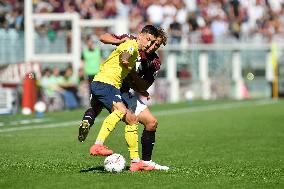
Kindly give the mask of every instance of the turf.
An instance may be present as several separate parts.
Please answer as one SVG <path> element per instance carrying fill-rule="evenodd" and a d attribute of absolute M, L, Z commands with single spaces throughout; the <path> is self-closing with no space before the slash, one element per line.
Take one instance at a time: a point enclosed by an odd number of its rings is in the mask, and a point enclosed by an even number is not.
<path fill-rule="evenodd" d="M 97 124 L 91 130 L 87 139 L 83 144 L 77 141 L 78 123 L 84 110 L 80 110 L 65 112 L 47 113 L 41 123 L 35 122 L 19 124 L 21 120 L 33 120 L 34 116 L 24 116 L 20 115 L 8 116 L 0 116 L 0 160 L 0 188 L 101 188 L 185 188 L 284 188 L 284 101 L 258 101 L 239 102 L 232 101 L 194 102 L 190 104 L 184 103 L 159 105 L 151 107 L 154 113 L 158 118 L 159 124 L 153 158 L 156 162 L 169 166 L 170 170 L 166 172 L 156 171 L 131 173 L 128 169 L 118 174 L 108 173 L 102 168 L 103 157 L 91 157 L 88 151 L 95 139 L 102 120 L 106 113 L 99 117 Z M 130 162 L 123 134 L 123 123 L 119 125 L 106 143 L 110 148 L 121 154 Z"/>

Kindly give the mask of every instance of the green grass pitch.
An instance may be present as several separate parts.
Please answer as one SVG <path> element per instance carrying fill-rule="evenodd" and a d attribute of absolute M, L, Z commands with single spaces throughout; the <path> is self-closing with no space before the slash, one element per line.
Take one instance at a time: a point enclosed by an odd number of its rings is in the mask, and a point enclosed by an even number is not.
<path fill-rule="evenodd" d="M 153 155 L 153 160 L 159 163 L 170 167 L 169 172 L 156 171 L 131 173 L 128 169 L 119 174 L 108 173 L 103 170 L 103 163 L 104 157 L 93 157 L 89 155 L 89 147 L 93 144 L 103 119 L 108 113 L 103 113 L 92 128 L 87 139 L 84 143 L 79 143 L 77 139 L 78 125 L 84 110 L 69 111 L 46 114 L 43 119 L 36 119 L 32 116 L 15 115 L 11 116 L 0 116 L 0 189 L 11 188 L 90 188 L 94 189 L 117 188 L 130 189 L 141 188 L 178 188 L 284 188 L 284 101 L 256 100 L 254 101 L 216 101 L 158 105 L 151 107 L 159 122 L 158 131 L 156 135 L 156 143 Z M 124 124 L 120 123 L 105 144 L 118 153 L 122 154 L 126 159 L 129 166 L 129 157 L 124 139 Z M 142 130 L 142 125 L 139 130 L 140 135 Z"/>

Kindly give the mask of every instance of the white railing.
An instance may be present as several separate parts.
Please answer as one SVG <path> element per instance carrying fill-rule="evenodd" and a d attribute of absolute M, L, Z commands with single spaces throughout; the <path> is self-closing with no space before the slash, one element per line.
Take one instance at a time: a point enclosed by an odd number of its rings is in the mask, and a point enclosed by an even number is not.
<path fill-rule="evenodd" d="M 32 0 L 25 0 L 25 62 L 57 62 L 55 63 L 61 62 L 65 63 L 68 62 L 72 62 L 75 76 L 77 75 L 80 64 L 81 59 L 81 28 L 88 27 L 114 27 L 114 31 L 117 33 L 127 33 L 128 31 L 127 20 L 119 18 L 113 19 L 85 20 L 81 20 L 78 13 L 51 13 L 37 14 L 33 13 L 33 5 Z M 35 53 L 35 41 L 34 43 L 35 35 L 35 21 L 70 21 L 72 25 L 72 29 L 71 31 L 72 35 L 71 40 L 71 52 L 63 54 L 39 54 L 41 55 Z"/>

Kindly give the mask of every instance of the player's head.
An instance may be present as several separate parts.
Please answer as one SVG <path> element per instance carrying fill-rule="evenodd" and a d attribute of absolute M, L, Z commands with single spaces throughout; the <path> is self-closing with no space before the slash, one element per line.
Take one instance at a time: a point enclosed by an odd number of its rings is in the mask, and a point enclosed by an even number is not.
<path fill-rule="evenodd" d="M 151 25 L 146 25 L 141 31 L 138 36 L 137 39 L 138 44 L 139 46 L 139 50 L 146 51 L 155 41 L 159 34 L 158 30 L 155 26 Z"/>
<path fill-rule="evenodd" d="M 167 35 L 165 31 L 161 28 L 160 27 L 156 29 L 158 29 L 158 37 L 157 37 L 155 42 L 150 46 L 146 52 L 147 53 L 152 53 L 156 51 L 163 43 L 164 47 L 167 43 Z"/>
<path fill-rule="evenodd" d="M 94 47 L 94 43 L 91 35 L 88 35 L 86 39 L 86 43 L 88 47 L 89 48 L 93 48 Z"/>

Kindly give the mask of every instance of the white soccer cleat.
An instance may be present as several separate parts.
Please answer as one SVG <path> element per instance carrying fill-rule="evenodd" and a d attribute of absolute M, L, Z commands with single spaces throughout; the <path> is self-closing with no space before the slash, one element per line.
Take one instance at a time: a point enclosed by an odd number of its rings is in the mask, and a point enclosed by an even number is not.
<path fill-rule="evenodd" d="M 149 161 L 144 161 L 144 163 L 150 166 L 153 166 L 155 170 L 168 171 L 169 169 L 169 167 L 167 166 L 160 165 L 151 160 Z"/>

